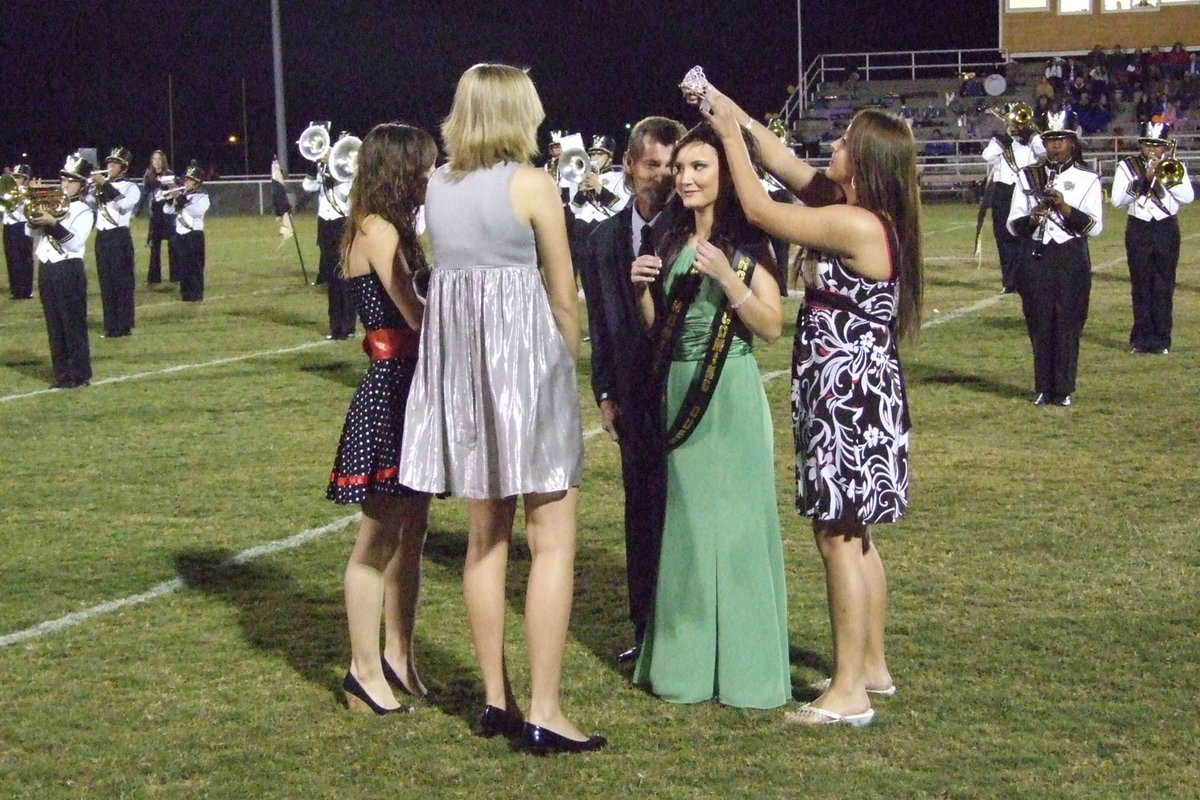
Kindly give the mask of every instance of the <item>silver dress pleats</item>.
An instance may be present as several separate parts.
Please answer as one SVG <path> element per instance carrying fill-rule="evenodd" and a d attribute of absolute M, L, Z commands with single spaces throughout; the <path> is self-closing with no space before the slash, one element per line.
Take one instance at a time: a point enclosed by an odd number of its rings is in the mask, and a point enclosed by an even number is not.
<path fill-rule="evenodd" d="M 480 499 L 563 490 L 580 484 L 582 469 L 582 438 L 575 366 L 554 321 L 538 268 L 533 231 L 514 216 L 508 192 L 517 164 L 502 164 L 452 180 L 443 166 L 430 181 L 424 212 L 435 257 L 421 337 L 419 361 L 409 397 L 400 463 L 402 483 L 418 490 Z"/>

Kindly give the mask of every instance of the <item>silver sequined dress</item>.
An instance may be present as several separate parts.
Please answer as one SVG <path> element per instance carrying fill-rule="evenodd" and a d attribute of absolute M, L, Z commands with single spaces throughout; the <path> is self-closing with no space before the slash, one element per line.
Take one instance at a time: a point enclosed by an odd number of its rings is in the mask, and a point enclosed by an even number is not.
<path fill-rule="evenodd" d="M 538 267 L 533 230 L 515 217 L 508 191 L 518 164 L 503 163 L 453 179 L 444 165 L 430 179 L 424 211 L 434 260 L 420 344 L 419 360 L 409 397 L 401 459 L 401 483 L 422 491 L 481 499 L 564 490 L 581 482 L 583 448 L 575 364 L 555 324 Z"/>

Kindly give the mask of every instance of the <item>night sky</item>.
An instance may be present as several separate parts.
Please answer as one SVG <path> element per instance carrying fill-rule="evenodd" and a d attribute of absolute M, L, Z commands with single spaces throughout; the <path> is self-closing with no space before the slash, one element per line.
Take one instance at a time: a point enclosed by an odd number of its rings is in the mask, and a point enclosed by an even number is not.
<path fill-rule="evenodd" d="M 740 0 L 562 3 L 329 1 L 281 0 L 288 142 L 292 143 L 310 120 L 324 119 L 361 137 L 374 123 L 402 119 L 433 131 L 449 109 L 457 76 L 474 62 L 495 61 L 528 67 L 548 113 L 543 132 L 554 129 L 614 135 L 623 146 L 624 125 L 654 112 L 677 117 L 689 125 L 697 119 L 674 88 L 688 68 L 700 63 L 712 81 L 757 115 L 780 108 L 797 76 L 797 24 L 795 3 Z M 103 153 L 120 143 L 135 153 L 134 172 L 140 174 L 152 149 L 170 150 L 169 75 L 174 113 L 174 165 L 178 170 L 193 158 L 226 174 L 245 173 L 242 138 L 244 84 L 250 173 L 266 173 L 276 145 L 269 0 L 41 3 L 13 0 L 0 6 L 0 56 L 5 60 L 0 159 L 11 166 L 26 152 L 37 176 L 54 176 L 68 151 L 91 146 Z M 804 58 L 835 52 L 994 47 L 999 37 L 995 0 L 803 1 Z M 288 164 L 294 173 L 306 169 L 293 144 Z M 230 133 L 240 137 L 236 146 L 225 142 Z"/>

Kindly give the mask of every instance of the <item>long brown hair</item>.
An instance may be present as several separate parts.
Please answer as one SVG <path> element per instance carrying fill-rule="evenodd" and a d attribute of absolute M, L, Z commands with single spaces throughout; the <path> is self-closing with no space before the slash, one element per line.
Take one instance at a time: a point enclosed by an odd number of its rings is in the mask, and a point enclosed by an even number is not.
<path fill-rule="evenodd" d="M 351 244 L 368 216 L 375 213 L 393 225 L 399 234 L 401 250 L 412 273 L 427 264 L 415 230 L 415 214 L 424 201 L 428 172 L 437 158 L 437 146 L 432 136 L 420 128 L 396 122 L 378 124 L 365 136 L 359 151 L 357 169 L 349 193 L 350 211 L 341 244 L 342 263 L 345 263 Z"/>
<path fill-rule="evenodd" d="M 857 205 L 876 214 L 893 228 L 898 244 L 894 267 L 898 287 L 897 332 L 900 339 L 912 338 L 919 332 L 923 291 L 922 276 L 923 255 L 920 224 L 921 208 L 916 167 L 916 147 L 909 125 L 897 115 L 879 109 L 869 108 L 861 111 L 854 117 L 845 135 L 853 173 Z"/>
<path fill-rule="evenodd" d="M 692 128 L 675 145 L 671 158 L 673 166 L 682 149 L 696 143 L 709 144 L 718 154 L 718 192 L 713 211 L 713 223 L 710 240 L 730 258 L 737 248 L 744 247 L 762 260 L 769 257 L 764 246 L 767 237 L 748 221 L 742 208 L 734 186 L 724 146 L 711 124 L 705 121 Z M 681 198 L 676 194 L 668 201 L 665 218 L 670 221 L 657 250 L 668 267 L 673 262 L 695 229 L 695 215 L 683 206 Z M 751 135 L 743 134 L 752 163 L 758 168 L 759 163 L 758 148 Z"/>

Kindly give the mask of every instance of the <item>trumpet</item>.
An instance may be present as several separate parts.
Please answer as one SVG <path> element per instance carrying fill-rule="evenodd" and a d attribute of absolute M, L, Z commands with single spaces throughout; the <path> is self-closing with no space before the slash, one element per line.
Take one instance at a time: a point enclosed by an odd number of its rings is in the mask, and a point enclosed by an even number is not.
<path fill-rule="evenodd" d="M 1030 128 L 1037 132 L 1037 126 L 1033 124 L 1034 113 L 1031 105 L 1023 103 L 1011 103 L 1005 108 L 989 108 L 988 112 L 1004 121 L 1008 127 L 1019 129 Z"/>
<path fill-rule="evenodd" d="M 176 199 L 182 195 L 190 193 L 190 190 L 184 185 L 179 185 L 169 189 L 160 190 L 159 199 L 162 200 L 172 200 Z"/>

